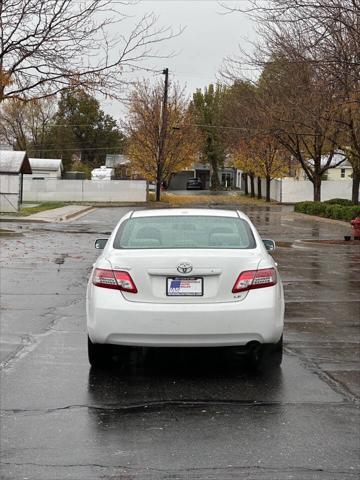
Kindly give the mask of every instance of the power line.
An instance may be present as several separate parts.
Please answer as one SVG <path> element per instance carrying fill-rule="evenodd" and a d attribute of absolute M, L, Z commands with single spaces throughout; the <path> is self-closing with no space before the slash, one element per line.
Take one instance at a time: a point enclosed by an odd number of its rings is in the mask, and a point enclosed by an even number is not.
<path fill-rule="evenodd" d="M 86 148 L 88 147 L 74 148 L 64 148 L 50 149 L 34 148 L 35 151 L 48 152 L 58 152 L 60 153 L 66 151 L 82 151 L 87 150 L 85 151 L 91 150 L 89 151 L 102 150 L 107 150 L 111 149 L 114 150 L 119 149 L 119 147 L 113 146 L 109 147 L 92 147 Z"/>
<path fill-rule="evenodd" d="M 242 127 L 234 127 L 222 125 L 199 124 L 198 124 L 186 124 L 181 126 L 191 126 L 200 127 L 213 128 L 230 129 L 234 129 L 239 130 L 237 129 L 243 130 L 247 130 L 246 128 Z M 65 127 L 69 127 L 67 128 L 76 127 L 80 127 L 91 126 L 91 124 L 73 124 L 69 125 L 55 125 L 50 128 Z M 177 129 L 177 127 L 172 127 L 173 129 Z"/>

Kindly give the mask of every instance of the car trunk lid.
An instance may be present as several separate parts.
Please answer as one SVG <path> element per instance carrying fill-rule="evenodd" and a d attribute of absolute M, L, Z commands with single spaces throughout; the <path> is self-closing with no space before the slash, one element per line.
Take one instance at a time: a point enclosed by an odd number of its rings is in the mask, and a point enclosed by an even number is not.
<path fill-rule="evenodd" d="M 108 260 L 114 270 L 128 271 L 137 288 L 138 293 L 121 292 L 125 299 L 134 302 L 157 303 L 196 303 L 231 302 L 238 301 L 246 297 L 246 292 L 234 294 L 232 290 L 238 276 L 243 271 L 257 269 L 261 256 L 257 250 L 223 249 L 207 249 L 189 250 L 183 249 L 153 250 L 113 250 Z M 181 292 L 191 291 L 186 295 L 178 294 L 174 288 L 170 291 L 171 286 L 179 286 L 178 280 L 182 280 L 181 285 L 186 287 Z M 188 279 L 194 279 L 196 283 L 191 283 L 190 290 L 185 290 L 189 285 Z"/>

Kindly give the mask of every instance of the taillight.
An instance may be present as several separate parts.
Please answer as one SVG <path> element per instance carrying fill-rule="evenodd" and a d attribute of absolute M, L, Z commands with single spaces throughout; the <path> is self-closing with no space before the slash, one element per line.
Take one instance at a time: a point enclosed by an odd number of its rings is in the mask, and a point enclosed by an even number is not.
<path fill-rule="evenodd" d="M 124 271 L 120 271 L 104 269 L 100 269 L 96 268 L 93 274 L 92 283 L 97 286 L 105 288 L 114 289 L 128 292 L 133 293 L 137 293 L 137 289 L 129 273 Z"/>
<path fill-rule="evenodd" d="M 232 291 L 234 293 L 242 292 L 254 289 L 267 287 L 275 285 L 277 282 L 277 276 L 275 268 L 269 268 L 267 269 L 253 270 L 249 271 L 245 271 L 241 273 L 236 281 Z"/>

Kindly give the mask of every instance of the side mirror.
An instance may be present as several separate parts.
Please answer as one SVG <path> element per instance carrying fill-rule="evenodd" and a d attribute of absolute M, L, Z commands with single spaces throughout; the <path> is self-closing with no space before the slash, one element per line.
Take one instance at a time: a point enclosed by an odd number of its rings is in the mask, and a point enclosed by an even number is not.
<path fill-rule="evenodd" d="M 104 249 L 107 243 L 108 239 L 97 239 L 95 242 L 95 249 Z"/>
<path fill-rule="evenodd" d="M 264 247 L 265 245 L 266 250 L 270 252 L 275 250 L 276 248 L 275 242 L 273 240 L 269 239 L 263 239 Z"/>

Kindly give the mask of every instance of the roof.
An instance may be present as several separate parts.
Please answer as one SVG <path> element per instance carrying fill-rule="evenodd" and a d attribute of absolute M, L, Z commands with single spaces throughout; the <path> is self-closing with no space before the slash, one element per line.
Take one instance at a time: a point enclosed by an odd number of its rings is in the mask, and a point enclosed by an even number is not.
<path fill-rule="evenodd" d="M 351 167 L 351 165 L 347 158 L 346 154 L 343 151 L 339 150 L 338 152 L 334 153 L 334 154 L 331 160 L 330 165 L 331 168 L 338 168 Z M 324 167 L 328 161 L 329 155 L 323 155 L 321 158 L 321 166 Z M 314 164 L 314 159 L 310 159 L 306 162 L 313 166 Z"/>
<path fill-rule="evenodd" d="M 30 165 L 29 160 L 25 151 L 0 150 L 0 173 L 11 174 L 31 174 L 32 170 Z"/>
<path fill-rule="evenodd" d="M 232 210 L 209 209 L 187 208 L 169 208 L 167 209 L 143 210 L 136 211 L 132 213 L 132 218 L 163 216 L 203 216 L 228 217 L 236 218 L 240 216 L 242 219 L 243 213 Z"/>
<path fill-rule="evenodd" d="M 33 170 L 45 170 L 54 171 L 63 170 L 62 160 L 60 159 L 55 159 L 33 158 L 29 158 L 30 165 Z"/>
<path fill-rule="evenodd" d="M 349 164 L 348 160 L 347 159 L 346 154 L 341 151 L 340 151 L 336 153 L 335 153 L 332 158 L 330 163 L 331 167 L 333 167 L 337 166 L 341 168 Z M 321 161 L 322 166 L 324 166 L 327 162 L 329 157 L 327 156 L 322 156 Z M 341 162 L 340 165 L 338 165 L 340 161 Z"/>

